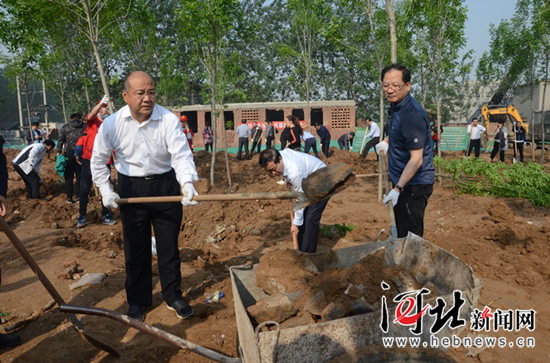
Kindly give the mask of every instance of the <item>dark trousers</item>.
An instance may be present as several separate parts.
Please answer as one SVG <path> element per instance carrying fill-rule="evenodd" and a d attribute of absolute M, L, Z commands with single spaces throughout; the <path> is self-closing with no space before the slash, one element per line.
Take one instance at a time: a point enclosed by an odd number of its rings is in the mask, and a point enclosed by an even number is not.
<path fill-rule="evenodd" d="M 181 283 L 180 261 L 178 245 L 178 239 L 182 218 L 182 206 L 180 202 L 167 203 L 124 204 L 120 206 L 124 240 L 124 248 L 126 267 L 126 281 L 125 286 L 129 305 L 150 306 L 152 302 L 151 225 L 153 226 L 156 240 L 159 273 L 163 298 L 168 305 L 182 298 Z M 153 179 L 135 178 L 119 174 L 118 192 L 121 198 L 163 196 L 180 196 L 180 188 L 175 176 L 175 171 L 171 171 L 161 175 L 156 175 Z"/>
<path fill-rule="evenodd" d="M 29 199 L 37 199 L 40 197 L 39 193 L 40 177 L 32 170 L 29 174 L 25 174 L 25 173 L 18 165 L 14 163 L 13 165 L 15 170 L 21 177 L 25 184 L 27 191 Z"/>
<path fill-rule="evenodd" d="M 246 158 L 248 161 L 249 157 L 248 142 L 248 138 L 240 137 L 239 136 L 238 146 L 238 150 L 237 159 L 240 160 L 241 160 L 242 148 L 244 147 Z"/>
<path fill-rule="evenodd" d="M 74 153 L 65 153 L 65 157 L 68 159 L 66 164 L 64 177 L 65 179 L 65 191 L 68 199 L 72 199 L 73 193 L 73 180 L 76 175 L 75 194 L 78 199 L 80 189 L 81 179 L 81 165 L 77 162 Z"/>
<path fill-rule="evenodd" d="M 80 192 L 79 210 L 79 214 L 85 217 L 86 215 L 87 206 L 89 201 L 89 196 L 92 185 L 92 178 L 90 166 L 90 160 L 85 159 L 81 158 L 82 162 L 81 169 Z M 103 204 L 101 200 L 102 210 L 102 216 L 109 214 L 109 210 L 105 207 L 104 208 Z M 110 166 L 106 166 L 107 167 L 110 171 Z"/>
<path fill-rule="evenodd" d="M 339 149 L 342 150 L 344 149 L 349 151 L 349 143 L 347 143 L 341 140 L 338 140 Z"/>
<path fill-rule="evenodd" d="M 210 152 L 212 152 L 213 148 L 212 150 L 212 146 L 213 144 L 211 143 L 209 144 L 205 144 L 205 151 L 208 152 L 210 148 Z"/>
<path fill-rule="evenodd" d="M 436 154 L 438 153 L 439 141 L 438 139 L 432 139 L 433 145 L 433 153 Z"/>
<path fill-rule="evenodd" d="M 500 149 L 500 142 L 496 141 L 495 140 L 494 145 L 491 154 L 491 162 L 493 159 L 499 151 L 500 150 L 500 161 L 504 162 L 505 155 L 505 151 Z"/>
<path fill-rule="evenodd" d="M 514 148 L 514 158 L 517 158 L 516 152 L 516 148 L 517 148 L 517 153 L 519 153 L 519 158 L 520 162 L 523 162 L 524 160 L 524 143 L 522 142 L 520 143 L 516 143 L 516 147 Z"/>
<path fill-rule="evenodd" d="M 470 139 L 470 143 L 466 156 L 468 157 L 473 149 L 475 150 L 475 156 L 477 159 L 480 155 L 480 150 L 481 140 L 479 139 L 472 139 L 471 141 Z"/>
<path fill-rule="evenodd" d="M 274 142 L 275 138 L 273 137 L 268 137 L 266 140 L 266 149 L 273 148 L 272 143 Z"/>
<path fill-rule="evenodd" d="M 398 233 L 398 238 L 406 237 L 409 231 L 421 237 L 423 236 L 424 228 L 424 214 L 429 198 L 433 192 L 433 187 L 432 183 L 427 185 L 420 185 L 406 186 L 400 194 L 397 205 L 394 206 L 394 210 Z"/>
<path fill-rule="evenodd" d="M 322 149 L 322 151 L 326 158 L 330 157 L 329 156 L 330 140 L 330 138 L 326 137 L 328 138 L 321 139 Z"/>
<path fill-rule="evenodd" d="M 375 147 L 375 145 L 379 143 L 379 137 L 375 137 L 366 143 L 366 144 L 361 155 L 362 155 L 362 157 L 366 158 L 370 149 Z M 377 155 L 377 161 L 378 159 L 378 154 L 374 153 Z"/>
<path fill-rule="evenodd" d="M 316 157 L 319 158 L 319 154 L 317 150 L 316 143 L 316 139 L 314 138 L 310 138 L 304 141 L 304 151 L 305 153 L 309 153 L 309 150 L 312 149 Z"/>
<path fill-rule="evenodd" d="M 304 211 L 304 220 L 302 226 L 299 226 L 298 240 L 298 244 L 300 252 L 315 253 L 317 250 L 317 246 L 320 227 L 320 221 L 329 199 L 327 199 L 306 207 Z"/>
<path fill-rule="evenodd" d="M 261 149 L 261 145 L 262 145 L 261 139 L 260 139 L 256 141 L 253 141 L 251 149 L 251 154 L 252 156 L 257 148 L 257 150 L 256 152 L 260 153 Z"/>

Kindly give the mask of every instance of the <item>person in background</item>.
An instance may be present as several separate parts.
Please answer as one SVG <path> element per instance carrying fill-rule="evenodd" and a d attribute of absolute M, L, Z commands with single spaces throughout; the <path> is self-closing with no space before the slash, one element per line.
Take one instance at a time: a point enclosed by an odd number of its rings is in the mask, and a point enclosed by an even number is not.
<path fill-rule="evenodd" d="M 468 157 L 473 149 L 475 149 L 475 157 L 479 159 L 480 153 L 481 142 L 480 138 L 481 134 L 486 131 L 486 128 L 478 124 L 478 118 L 473 118 L 471 125 L 468 125 L 467 130 L 469 137 L 469 146 L 467 152 L 466 157 Z"/>
<path fill-rule="evenodd" d="M 439 133 L 437 130 L 437 120 L 434 120 L 434 122 L 431 127 L 431 137 L 434 146 L 433 153 L 437 155 L 440 144 L 440 136 L 443 132 L 443 127 L 441 124 L 439 128 Z"/>
<path fill-rule="evenodd" d="M 368 128 L 369 132 L 365 134 L 364 139 L 365 140 L 370 137 L 371 139 L 365 145 L 361 155 L 366 159 L 367 156 L 370 149 L 375 147 L 375 145 L 379 143 L 380 137 L 380 129 L 376 123 L 369 117 L 367 120 Z M 378 154 L 376 154 L 377 156 L 377 162 L 378 160 Z"/>
<path fill-rule="evenodd" d="M 272 121 L 267 121 L 267 124 L 265 132 L 266 140 L 266 148 L 272 148 L 274 147 L 275 135 L 279 131 L 273 126 Z"/>
<path fill-rule="evenodd" d="M 16 172 L 20 175 L 24 182 L 28 193 L 28 199 L 36 199 L 43 202 L 47 201 L 39 196 L 39 185 L 45 181 L 41 178 L 40 169 L 44 156 L 55 148 L 55 143 L 51 140 L 46 140 L 44 144 L 38 143 L 31 144 L 21 151 L 13 161 L 13 165 Z"/>
<path fill-rule="evenodd" d="M 317 158 L 319 158 L 319 154 L 317 150 L 315 136 L 310 133 L 306 131 L 303 131 L 303 135 L 302 138 L 304 141 L 304 151 L 305 153 L 309 153 L 309 149 L 313 149 L 314 153 Z"/>
<path fill-rule="evenodd" d="M 326 158 L 330 157 L 329 156 L 329 152 L 331 137 L 330 133 L 326 127 L 318 123 L 315 127 L 317 131 L 317 133 L 320 139 L 321 149 Z"/>
<path fill-rule="evenodd" d="M 300 151 L 301 149 L 301 138 L 303 135 L 303 130 L 301 125 L 297 117 L 290 115 L 287 118 L 287 126 L 290 130 L 290 134 L 287 141 L 288 143 L 288 148 L 293 150 Z"/>
<path fill-rule="evenodd" d="M 258 154 L 261 150 L 261 145 L 262 135 L 263 131 L 256 121 L 253 122 L 254 127 L 252 128 L 251 133 L 253 135 L 252 140 L 251 154 L 249 155 L 251 156 L 253 155 L 256 149 L 257 149 Z"/>
<path fill-rule="evenodd" d="M 355 134 L 352 130 L 352 132 L 344 134 L 338 138 L 338 141 L 339 149 L 342 150 L 344 149 L 350 151 L 348 150 L 353 149 L 353 139 Z"/>
<path fill-rule="evenodd" d="M 188 141 L 191 152 L 193 152 L 192 140 L 194 135 L 188 124 L 188 118 L 186 115 L 182 115 L 179 120 L 182 127 L 184 133 Z"/>
<path fill-rule="evenodd" d="M 202 136 L 204 141 L 205 149 L 206 153 L 210 148 L 210 152 L 214 151 L 213 150 L 212 148 L 213 144 L 213 131 L 211 125 L 211 121 L 205 121 L 205 126 L 202 132 Z"/>
<path fill-rule="evenodd" d="M 289 141 L 290 133 L 290 127 L 288 127 L 288 123 L 285 123 L 285 127 L 282 131 L 280 137 L 280 149 L 283 150 L 287 147 Z"/>
<path fill-rule="evenodd" d="M 524 147 L 526 140 L 526 131 L 522 124 L 516 121 L 515 126 L 515 136 L 514 143 L 515 141 L 514 156 L 515 160 L 517 157 L 516 152 L 516 148 L 519 155 L 519 161 L 522 162 L 524 161 Z"/>
<path fill-rule="evenodd" d="M 104 121 L 109 115 L 107 107 L 110 99 L 105 95 L 96 105 L 86 117 L 86 137 L 80 139 L 82 143 L 82 157 L 76 160 L 80 160 L 82 169 L 80 190 L 79 215 L 77 222 L 77 227 L 82 228 L 88 225 L 86 218 L 89 196 L 92 185 L 91 160 L 96 137 L 100 128 Z M 110 215 L 109 209 L 104 206 L 103 201 L 101 201 L 102 211 L 102 224 L 107 225 L 113 225 L 117 223 Z M 104 166 L 110 172 L 110 166 L 107 162 Z"/>
<path fill-rule="evenodd" d="M 494 143 L 490 158 L 492 163 L 494 158 L 499 152 L 500 156 L 500 161 L 503 162 L 505 161 L 505 152 L 508 148 L 508 144 L 507 139 L 508 130 L 506 126 L 504 126 L 504 120 L 499 120 L 497 128 L 495 131 L 494 139 Z"/>
<path fill-rule="evenodd" d="M 39 123 L 34 121 L 31 125 L 31 129 L 27 130 L 25 134 L 27 143 L 27 145 L 29 145 L 33 143 L 40 143 L 42 139 L 42 137 L 41 133 L 38 129 L 39 127 Z M 32 131 L 32 135 L 31 137 L 31 133 Z"/>
<path fill-rule="evenodd" d="M 242 153 L 243 146 L 245 151 L 246 160 L 249 160 L 249 150 L 248 148 L 249 138 L 251 134 L 251 130 L 249 128 L 246 124 L 246 120 L 242 120 L 236 130 L 236 131 L 238 138 L 238 151 L 237 158 L 240 162 Z"/>
<path fill-rule="evenodd" d="M 67 197 L 67 203 L 71 204 L 75 203 L 72 198 L 73 194 L 73 178 L 76 177 L 75 192 L 77 200 L 79 199 L 79 195 L 81 180 L 81 164 L 78 163 L 74 155 L 75 146 L 78 141 L 84 134 L 86 126 L 81 120 L 81 115 L 77 113 L 71 115 L 71 121 L 63 126 L 60 131 L 57 146 L 57 156 L 63 154 L 67 160 L 65 168 L 64 178 L 65 180 L 65 190 Z"/>

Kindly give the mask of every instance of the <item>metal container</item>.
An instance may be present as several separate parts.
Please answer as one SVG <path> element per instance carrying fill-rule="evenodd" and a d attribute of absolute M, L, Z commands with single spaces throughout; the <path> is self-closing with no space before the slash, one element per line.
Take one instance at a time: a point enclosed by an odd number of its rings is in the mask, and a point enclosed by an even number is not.
<path fill-rule="evenodd" d="M 368 313 L 325 322 L 274 331 L 255 333 L 253 325 L 246 311 L 248 307 L 255 304 L 260 299 L 268 297 L 261 288 L 256 286 L 256 265 L 230 268 L 238 332 L 240 354 L 245 363 L 282 363 L 307 362 L 316 363 L 327 362 L 344 354 L 355 352 L 366 346 L 381 343 L 383 337 L 420 337 L 423 342 L 430 342 L 430 328 L 435 320 L 434 316 L 426 314 L 423 319 L 424 328 L 422 335 L 413 335 L 408 327 L 393 323 L 395 308 L 394 303 L 389 300 L 389 330 L 387 334 L 380 329 L 381 310 Z M 353 266 L 366 256 L 381 248 L 386 248 L 386 264 L 391 265 L 403 265 L 423 286 L 429 282 L 434 283 L 438 297 L 424 301 L 434 307 L 438 298 L 444 299 L 446 303 L 445 313 L 454 303 L 453 292 L 457 290 L 462 291 L 462 298 L 466 301 L 460 311 L 460 318 L 465 319 L 467 328 L 469 322 L 469 318 L 478 301 L 482 284 L 481 280 L 473 275 L 471 267 L 452 254 L 413 234 L 409 234 L 406 238 L 392 239 L 309 255 L 308 258 L 322 271 L 328 268 L 337 267 L 341 269 Z M 440 340 L 445 337 L 458 336 L 462 328 L 452 330 L 448 324 L 435 336 Z"/>

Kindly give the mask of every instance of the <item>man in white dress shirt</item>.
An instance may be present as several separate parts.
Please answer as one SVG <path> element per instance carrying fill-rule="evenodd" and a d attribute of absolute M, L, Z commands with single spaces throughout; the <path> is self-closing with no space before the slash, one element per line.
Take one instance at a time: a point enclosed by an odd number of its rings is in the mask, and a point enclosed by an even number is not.
<path fill-rule="evenodd" d="M 307 155 L 308 154 L 310 149 L 313 149 L 314 153 L 317 158 L 319 158 L 319 156 L 316 145 L 316 140 L 313 134 L 310 133 L 306 131 L 304 131 L 302 136 L 301 137 L 304 142 L 304 151 Z"/>
<path fill-rule="evenodd" d="M 475 147 L 475 157 L 479 159 L 480 153 L 480 137 L 482 133 L 486 131 L 486 128 L 478 124 L 478 119 L 474 118 L 470 126 L 469 124 L 467 128 L 467 132 L 469 135 L 469 145 L 466 156 L 467 158 Z"/>
<path fill-rule="evenodd" d="M 327 166 L 317 158 L 305 153 L 295 151 L 288 148 L 280 151 L 273 149 L 266 149 L 260 155 L 259 164 L 269 173 L 275 176 L 283 176 L 284 181 L 293 186 L 294 191 L 303 192 L 302 187 L 302 180 L 317 170 Z M 291 234 L 298 234 L 298 247 L 301 252 L 314 253 L 316 252 L 322 214 L 328 202 L 328 198 L 317 203 L 296 211 L 291 226 Z"/>
<path fill-rule="evenodd" d="M 366 144 L 363 150 L 361 155 L 365 158 L 366 158 L 370 149 L 375 147 L 379 142 L 380 134 L 380 129 L 376 123 L 369 117 L 367 121 L 369 132 L 365 134 L 364 139 L 371 138 Z M 376 154 L 377 156 L 377 162 L 378 160 L 378 154 Z"/>
<path fill-rule="evenodd" d="M 197 194 L 192 183 L 198 179 L 191 150 L 176 115 L 155 103 L 156 93 L 154 81 L 146 72 L 137 71 L 129 74 L 125 80 L 122 95 L 127 105 L 106 119 L 99 131 L 94 145 L 91 166 L 92 178 L 101 191 L 103 204 L 108 208 L 119 208 L 116 199 L 134 197 L 174 196 L 183 194 L 181 204 L 188 206 L 199 204 L 191 199 Z M 177 316 L 183 319 L 190 317 L 194 310 L 182 300 L 180 262 L 178 244 L 178 239 L 182 218 L 182 209 L 180 203 L 168 203 L 126 204 L 120 206 L 124 238 L 124 247 L 127 275 L 125 284 L 129 309 L 127 315 L 140 321 L 144 320 L 143 308 L 152 305 L 151 223 L 155 231 L 159 271 L 163 297 L 169 309 L 176 311 Z M 105 168 L 112 151 L 116 154 L 115 166 L 119 174 L 118 194 L 112 190 L 109 180 L 109 169 Z"/>

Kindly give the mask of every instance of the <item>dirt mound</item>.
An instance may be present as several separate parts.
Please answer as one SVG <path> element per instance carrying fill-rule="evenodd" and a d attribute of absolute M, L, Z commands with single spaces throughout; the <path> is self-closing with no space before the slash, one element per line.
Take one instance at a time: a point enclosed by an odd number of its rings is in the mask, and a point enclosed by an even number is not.
<path fill-rule="evenodd" d="M 489 215 L 489 219 L 496 223 L 509 223 L 514 222 L 514 218 L 512 210 L 505 204 L 502 201 L 498 200 L 487 206 L 487 212 Z"/>

